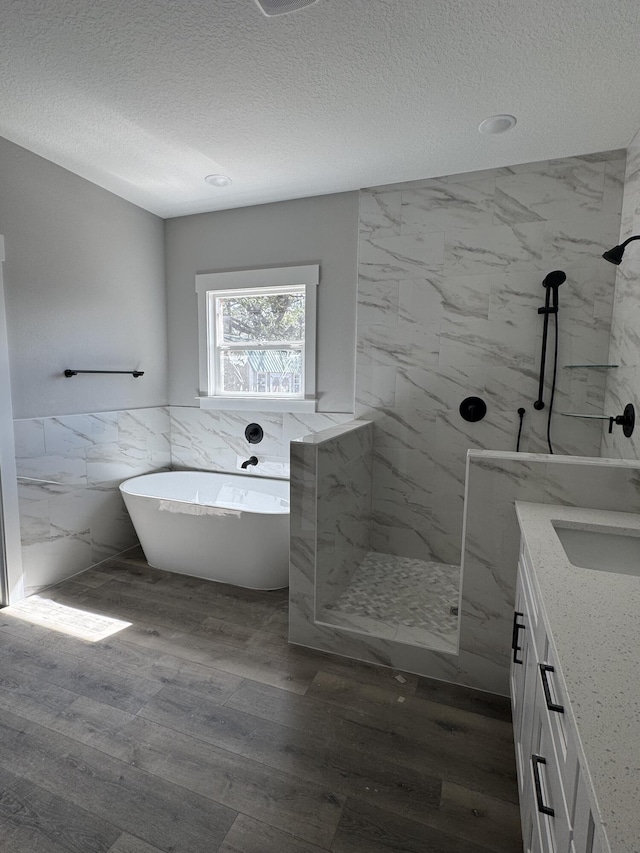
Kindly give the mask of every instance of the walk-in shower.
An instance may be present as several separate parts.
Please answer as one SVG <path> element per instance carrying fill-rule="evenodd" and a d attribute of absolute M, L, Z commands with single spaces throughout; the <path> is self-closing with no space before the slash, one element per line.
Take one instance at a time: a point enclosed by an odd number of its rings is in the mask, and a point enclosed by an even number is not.
<path fill-rule="evenodd" d="M 348 638 L 356 644 L 365 636 L 381 642 L 386 649 L 409 646 L 454 655 L 458 650 L 461 566 L 424 558 L 407 547 L 404 556 L 389 553 L 390 547 L 397 547 L 399 543 L 381 539 L 375 530 L 372 501 L 376 484 L 374 480 L 374 423 L 366 421 L 354 421 L 291 442 L 291 528 L 290 625 L 292 642 L 324 647 L 332 636 L 340 636 L 342 650 Z"/>

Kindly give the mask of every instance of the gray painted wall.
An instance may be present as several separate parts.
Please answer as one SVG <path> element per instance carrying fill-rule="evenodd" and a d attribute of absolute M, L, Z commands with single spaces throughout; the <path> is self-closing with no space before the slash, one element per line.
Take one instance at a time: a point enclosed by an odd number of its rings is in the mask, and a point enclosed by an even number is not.
<path fill-rule="evenodd" d="M 354 401 L 356 288 L 357 282 L 358 192 L 352 192 L 171 219 L 166 222 L 167 293 L 170 365 L 169 398 L 172 405 L 195 406 L 198 387 L 197 307 L 195 289 L 195 273 L 209 271 L 318 262 L 321 267 L 321 280 L 318 292 L 317 349 L 317 386 L 320 412 L 353 412 Z"/>
<path fill-rule="evenodd" d="M 627 403 L 634 403 L 637 418 L 640 408 L 640 243 L 636 242 L 628 246 L 621 264 L 616 269 L 614 305 L 608 362 L 620 366 L 607 372 L 604 412 L 607 416 L 621 414 Z M 640 130 L 631 142 L 627 155 L 620 236 L 614 243 L 621 243 L 629 237 L 640 233 Z M 633 435 L 627 439 L 619 427 L 614 427 L 613 434 L 603 431 L 602 456 L 632 459 L 640 459 L 640 431 L 637 425 Z"/>
<path fill-rule="evenodd" d="M 19 418 L 117 410 L 166 404 L 167 372 L 166 310 L 162 220 L 7 140 L 0 139 L 0 233 L 5 235 L 6 250 L 5 281 L 14 417 Z M 122 376 L 64 378 L 60 372 L 68 366 L 90 369 L 144 369 L 145 376 L 138 379 Z"/>

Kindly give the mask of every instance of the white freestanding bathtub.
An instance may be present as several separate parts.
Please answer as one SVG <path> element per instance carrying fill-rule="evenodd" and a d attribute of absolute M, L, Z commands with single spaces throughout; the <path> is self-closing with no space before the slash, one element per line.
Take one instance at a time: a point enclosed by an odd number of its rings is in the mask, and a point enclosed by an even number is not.
<path fill-rule="evenodd" d="M 127 480 L 120 485 L 120 490 L 149 564 L 160 569 L 255 589 L 276 589 L 288 586 L 289 562 L 289 482 L 222 473 L 177 471 L 144 475 Z"/>

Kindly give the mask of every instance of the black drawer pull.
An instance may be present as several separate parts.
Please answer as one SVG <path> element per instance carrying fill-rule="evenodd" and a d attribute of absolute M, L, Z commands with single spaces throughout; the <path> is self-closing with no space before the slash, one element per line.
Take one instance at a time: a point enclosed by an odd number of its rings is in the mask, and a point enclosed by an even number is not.
<path fill-rule="evenodd" d="M 518 618 L 524 616 L 524 613 L 515 611 L 514 616 L 512 637 L 513 663 L 523 664 L 523 660 L 517 658 L 517 652 L 522 650 L 522 647 L 518 646 L 519 630 L 525 628 L 525 625 L 518 623 Z"/>
<path fill-rule="evenodd" d="M 564 707 L 565 706 L 553 703 L 548 682 L 547 675 L 548 672 L 556 672 L 553 666 L 546 664 L 539 664 L 540 673 L 542 682 L 545 699 L 548 710 L 554 711 L 560 713 L 564 713 Z"/>
<path fill-rule="evenodd" d="M 543 799 L 539 770 L 539 764 L 546 764 L 546 759 L 543 757 L 532 753 L 532 759 L 531 757 L 538 812 L 554 817 L 556 811 L 551 807 L 544 804 Z"/>

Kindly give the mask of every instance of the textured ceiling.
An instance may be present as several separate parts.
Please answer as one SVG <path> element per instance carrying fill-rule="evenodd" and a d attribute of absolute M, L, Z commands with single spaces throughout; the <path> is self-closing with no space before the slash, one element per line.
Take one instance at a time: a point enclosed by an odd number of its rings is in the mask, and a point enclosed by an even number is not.
<path fill-rule="evenodd" d="M 304 11 L 267 19 L 252 0 L 0 0 L 0 134 L 137 204 L 164 217 L 324 193 L 626 146 L 640 125 L 640 7 L 637 0 L 341 0 L 321 0 Z M 519 125 L 505 136 L 481 137 L 476 128 L 482 119 L 499 111 L 516 114 Z M 218 191 L 204 183 L 204 175 L 219 172 L 232 177 L 232 186 Z"/>

